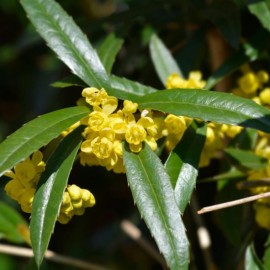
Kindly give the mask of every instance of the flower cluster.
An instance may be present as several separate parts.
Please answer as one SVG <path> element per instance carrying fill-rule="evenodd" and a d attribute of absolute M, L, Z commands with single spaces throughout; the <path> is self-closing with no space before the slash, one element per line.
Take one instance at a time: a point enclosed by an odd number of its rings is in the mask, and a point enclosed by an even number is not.
<path fill-rule="evenodd" d="M 242 128 L 238 126 L 232 126 L 223 124 L 211 123 L 213 122 L 207 124 L 206 140 L 204 148 L 202 152 L 199 166 L 201 167 L 208 166 L 212 158 L 216 155 L 217 151 L 222 149 L 224 145 L 224 140 L 226 136 L 232 138 L 241 132 Z M 177 88 L 196 89 L 203 89 L 206 83 L 202 80 L 202 76 L 201 72 L 197 71 L 193 71 L 189 73 L 188 79 L 185 79 L 175 73 L 171 74 L 166 81 L 166 85 L 167 89 Z M 182 131 L 178 132 L 174 127 L 174 132 L 169 133 L 166 139 L 166 146 L 169 151 L 173 149 L 180 140 L 186 127 L 192 120 L 186 117 L 179 116 L 178 124 L 175 121 L 175 125 Z M 172 116 L 174 119 L 178 116 Z"/>
<path fill-rule="evenodd" d="M 37 187 L 39 181 L 42 173 L 45 169 L 46 164 L 42 161 L 43 157 L 42 153 L 40 151 L 36 151 L 32 156 L 27 158 L 23 161 L 14 166 L 14 171 L 10 170 L 5 172 L 5 176 L 6 176 L 12 179 L 5 185 L 5 190 L 8 195 L 13 199 L 17 201 L 20 205 L 22 210 L 27 213 L 32 213 L 32 205 Z M 85 189 L 81 189 L 75 185 L 67 186 L 67 190 L 64 192 L 63 199 L 58 217 L 58 222 L 65 224 L 71 219 L 73 215 L 82 215 L 86 207 L 91 207 L 95 204 L 95 200 L 93 195 L 89 191 Z"/>
<path fill-rule="evenodd" d="M 99 90 L 93 87 L 83 89 L 82 95 L 87 103 L 93 107 L 93 111 L 85 118 L 81 120 L 81 124 L 86 125 L 83 135 L 85 139 L 81 145 L 80 160 L 81 164 L 90 166 L 95 165 L 106 167 L 107 170 L 112 170 L 117 173 L 121 173 L 125 172 L 123 161 L 122 143 L 125 141 L 129 144 L 129 147 L 132 152 L 139 152 L 142 148 L 143 142 L 147 142 L 154 151 L 157 147 L 157 140 L 163 136 L 162 131 L 164 123 L 161 118 L 157 116 L 152 112 L 145 110 L 138 114 L 138 104 L 125 100 L 120 110 L 117 98 L 108 95 L 104 89 Z"/>

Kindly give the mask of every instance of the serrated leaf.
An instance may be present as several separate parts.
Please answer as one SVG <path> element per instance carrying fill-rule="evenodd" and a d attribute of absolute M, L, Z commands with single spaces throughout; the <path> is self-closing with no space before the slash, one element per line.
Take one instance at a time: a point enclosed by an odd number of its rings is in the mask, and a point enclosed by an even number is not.
<path fill-rule="evenodd" d="M 264 270 L 264 269 L 256 253 L 253 245 L 252 244 L 248 246 L 245 253 L 245 270 Z"/>
<path fill-rule="evenodd" d="M 182 73 L 176 62 L 169 51 L 164 44 L 159 38 L 156 34 L 151 37 L 150 44 L 150 50 L 151 58 L 157 73 L 164 86 L 166 85 L 166 81 L 169 75 L 173 74 L 171 73 L 176 73 L 183 77 Z"/>
<path fill-rule="evenodd" d="M 103 64 L 105 68 L 107 73 L 110 74 L 111 72 L 112 67 L 115 60 L 116 56 L 121 48 L 124 41 L 123 39 L 116 37 L 115 33 L 110 33 L 112 34 L 108 35 L 98 48 L 97 51 L 101 61 Z"/>
<path fill-rule="evenodd" d="M 270 44 L 270 36 L 269 32 L 263 29 L 259 29 L 249 41 L 244 43 L 242 47 L 236 52 L 234 53 L 208 78 L 207 83 L 205 87 L 207 89 L 212 88 L 216 84 L 223 78 L 238 69 L 244 64 L 250 62 L 255 61 L 265 49 L 269 48 Z"/>
<path fill-rule="evenodd" d="M 61 132 L 69 127 L 84 117 L 89 113 L 90 109 L 86 107 L 78 106 L 58 110 L 50 113 L 45 114 L 29 122 L 9 136 L 7 139 L 0 144 L 0 176 L 7 170 L 11 168 L 25 158 L 31 155 L 35 151 L 41 147 L 49 143 L 53 139 L 57 137 Z"/>
<path fill-rule="evenodd" d="M 251 13 L 257 17 L 257 18 L 261 23 L 263 27 L 270 31 L 270 6 L 269 1 L 259 0 L 261 1 L 254 1 L 248 5 L 248 8 Z"/>
<path fill-rule="evenodd" d="M 174 199 L 174 193 L 168 176 L 163 165 L 155 153 L 150 148 L 146 143 L 144 147 L 138 154 L 130 152 L 127 148 L 122 149 L 124 150 L 123 157 L 127 175 L 128 182 L 132 192 L 134 200 L 137 205 L 140 212 L 157 243 L 159 249 L 164 256 L 170 269 L 175 270 L 180 270 L 188 269 L 189 257 L 189 245 L 179 210 Z"/>
<path fill-rule="evenodd" d="M 169 176 L 173 186 L 175 195 L 176 202 L 181 212 L 184 213 L 184 211 L 191 198 L 192 192 L 195 187 L 196 181 L 198 174 L 198 166 L 200 159 L 200 155 L 204 145 L 205 141 L 206 130 L 206 126 L 201 127 L 197 127 L 195 123 L 194 123 L 188 127 L 180 141 L 176 147 L 170 154 L 165 164 L 165 168 Z"/>
<path fill-rule="evenodd" d="M 96 52 L 91 45 L 86 37 L 70 16 L 63 10 L 59 4 L 52 0 L 21 0 L 21 3 L 32 23 L 48 45 L 57 55 L 71 70 L 75 74 L 84 81 L 87 85 L 101 88 L 104 87 L 109 89 L 109 81 L 105 70 Z"/>
<path fill-rule="evenodd" d="M 45 172 L 42 174 L 37 191 L 36 192 L 34 198 L 32 210 L 32 215 L 30 225 L 30 231 L 31 241 L 37 265 L 40 266 L 49 243 L 51 235 L 54 229 L 55 223 L 58 215 L 62 200 L 64 191 L 67 185 L 68 178 L 74 161 L 81 143 L 82 137 L 81 135 L 82 129 L 78 128 L 66 137 L 63 140 L 49 159 L 47 163 Z"/>
<path fill-rule="evenodd" d="M 253 151 L 244 150 L 233 148 L 226 148 L 224 151 L 229 158 L 233 163 L 234 165 L 251 169 L 261 169 L 266 167 L 268 163 L 268 160 L 259 156 L 255 155 Z"/>
<path fill-rule="evenodd" d="M 1 238 L 5 238 L 7 240 L 16 243 L 21 243 L 29 241 L 28 237 L 29 239 L 29 233 L 28 226 L 26 222 L 20 214 L 14 209 L 3 202 L 0 202 L 0 230 Z"/>
<path fill-rule="evenodd" d="M 251 100 L 225 93 L 191 89 L 173 89 L 160 91 L 155 93 L 136 98 L 136 101 L 139 105 L 139 109 L 153 109 L 169 113 L 201 119 L 205 121 L 210 121 L 227 124 L 238 125 L 245 127 L 251 127 L 266 132 L 270 132 L 270 120 L 269 111 Z"/>

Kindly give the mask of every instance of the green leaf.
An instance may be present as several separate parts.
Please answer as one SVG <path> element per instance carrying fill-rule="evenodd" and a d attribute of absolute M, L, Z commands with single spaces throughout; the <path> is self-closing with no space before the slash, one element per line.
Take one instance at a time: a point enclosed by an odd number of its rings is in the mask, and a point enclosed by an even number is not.
<path fill-rule="evenodd" d="M 63 88 L 75 86 L 84 87 L 84 88 L 88 86 L 81 80 L 76 76 L 75 75 L 71 75 L 69 76 L 68 76 L 59 81 L 57 81 L 51 84 L 52 87 L 59 88 Z"/>
<path fill-rule="evenodd" d="M 174 199 L 174 193 L 168 176 L 160 160 L 146 143 L 144 147 L 138 154 L 130 152 L 125 147 L 123 157 L 127 175 L 128 182 L 132 192 L 134 200 L 137 205 L 140 212 L 157 243 L 159 249 L 164 256 L 170 269 L 175 270 L 180 270 L 188 269 L 189 257 L 189 245 L 179 210 Z"/>
<path fill-rule="evenodd" d="M 71 17 L 66 14 L 59 4 L 52 0 L 21 0 L 21 3 L 32 23 L 48 45 L 66 65 L 70 68 L 72 72 L 84 81 L 88 85 L 101 88 L 103 87 L 109 89 L 109 81 L 105 70 L 96 52 L 91 45 L 86 37 L 75 23 Z"/>
<path fill-rule="evenodd" d="M 171 180 L 174 189 L 176 202 L 182 214 L 190 200 L 193 190 L 195 186 L 198 173 L 198 166 L 200 159 L 200 155 L 204 145 L 205 141 L 206 130 L 206 126 L 198 128 L 195 123 L 188 127 L 181 140 L 176 147 L 170 154 L 165 164 L 165 168 Z"/>
<path fill-rule="evenodd" d="M 0 176 L 7 170 L 11 168 L 25 158 L 31 155 L 35 151 L 41 147 L 49 143 L 53 139 L 57 137 L 61 132 L 69 127 L 84 117 L 89 113 L 89 108 L 85 107 L 72 107 L 55 111 L 41 116 L 29 122 L 22 127 L 16 131 L 0 144 Z"/>
<path fill-rule="evenodd" d="M 151 38 L 150 43 L 150 50 L 151 58 L 157 73 L 161 81 L 162 81 L 165 87 L 168 76 L 172 74 L 172 73 L 176 73 L 183 77 L 182 73 L 178 66 L 178 65 L 167 48 L 165 46 L 163 42 L 155 35 L 154 34 Z"/>
<path fill-rule="evenodd" d="M 264 270 L 264 269 L 256 253 L 253 245 L 249 245 L 246 250 L 245 255 L 245 270 Z"/>
<path fill-rule="evenodd" d="M 4 238 L 9 241 L 16 243 L 22 243 L 27 241 L 28 233 L 28 225 L 21 215 L 15 210 L 13 208 L 2 202 L 0 202 L 0 230 L 1 238 Z"/>
<path fill-rule="evenodd" d="M 263 257 L 263 264 L 265 269 L 270 269 L 270 236 L 268 236 L 268 238 L 265 244 L 265 249 Z"/>
<path fill-rule="evenodd" d="M 269 48 L 270 44 L 270 36 L 269 32 L 263 29 L 259 29 L 253 37 L 247 42 L 243 44 L 243 46 L 223 63 L 208 79 L 205 88 L 207 89 L 211 88 L 216 84 L 223 78 L 238 69 L 244 64 L 250 62 L 255 61 L 265 49 Z"/>
<path fill-rule="evenodd" d="M 250 151 L 233 148 L 228 148 L 224 150 L 224 151 L 229 158 L 233 163 L 233 164 L 237 166 L 244 167 L 245 171 L 248 167 L 248 169 L 261 169 L 266 167 L 268 163 L 268 160 L 259 156 L 255 155 L 253 151 Z"/>
<path fill-rule="evenodd" d="M 47 163 L 45 172 L 42 175 L 39 184 L 39 186 L 34 197 L 30 227 L 30 231 L 31 241 L 37 265 L 40 266 L 49 243 L 60 208 L 64 191 L 67 185 L 68 178 L 74 161 L 81 143 L 82 137 L 81 135 L 82 129 L 78 128 L 66 137 L 63 140 L 49 159 Z"/>
<path fill-rule="evenodd" d="M 232 139 L 229 144 L 230 147 L 239 148 L 245 150 L 253 149 L 255 146 L 257 140 L 258 134 L 257 130 L 253 129 L 244 129 Z"/>
<path fill-rule="evenodd" d="M 111 72 L 112 67 L 115 60 L 116 56 L 121 48 L 124 41 L 123 39 L 116 37 L 115 33 L 111 33 L 111 34 L 106 37 L 106 38 L 98 48 L 97 51 L 101 61 L 103 64 L 108 74 L 112 73 Z"/>
<path fill-rule="evenodd" d="M 169 113 L 201 119 L 205 121 L 210 121 L 227 124 L 238 125 L 245 127 L 250 127 L 261 130 L 266 132 L 270 132 L 270 121 L 269 110 L 268 110 L 252 101 L 244 98 L 225 93 L 191 89 L 173 89 L 169 90 L 165 90 L 161 91 L 141 97 L 136 98 L 136 102 L 139 103 L 139 109 L 153 109 Z"/>
<path fill-rule="evenodd" d="M 270 31 L 270 8 L 269 1 L 259 0 L 261 1 L 252 1 L 248 6 L 249 11 L 254 15 L 257 17 L 257 18 L 261 23 L 263 27 Z"/>
<path fill-rule="evenodd" d="M 133 81 L 125 78 L 119 77 L 112 75 L 110 78 L 111 86 L 119 92 L 119 96 L 116 92 L 116 94 L 119 98 L 124 97 L 128 98 L 127 99 L 131 97 L 132 98 L 135 96 L 143 96 L 147 94 L 153 93 L 158 91 L 158 90 L 149 86 L 146 86 L 138 82 Z M 121 90 L 121 94 L 120 96 L 120 92 Z"/>

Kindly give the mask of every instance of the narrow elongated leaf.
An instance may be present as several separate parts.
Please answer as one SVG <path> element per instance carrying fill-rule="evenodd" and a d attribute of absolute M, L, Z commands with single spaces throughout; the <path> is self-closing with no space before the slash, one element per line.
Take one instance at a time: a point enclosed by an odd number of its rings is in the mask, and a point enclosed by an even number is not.
<path fill-rule="evenodd" d="M 0 230 L 1 238 L 5 238 L 9 241 L 16 243 L 22 243 L 28 240 L 29 241 L 29 235 L 28 226 L 26 222 L 20 214 L 15 210 L 13 208 L 2 202 L 0 202 Z"/>
<path fill-rule="evenodd" d="M 170 180 L 160 160 L 147 144 L 139 154 L 133 153 L 126 149 L 124 149 L 124 162 L 126 169 L 128 182 L 132 192 L 135 201 L 142 216 L 156 241 L 157 245 L 164 256 L 170 269 L 175 270 L 181 269 L 182 270 L 188 269 L 189 257 L 189 253 L 188 248 L 189 246 L 184 227 L 179 210 L 174 199 L 174 195 Z"/>
<path fill-rule="evenodd" d="M 57 137 L 61 132 L 84 117 L 89 113 L 89 108 L 81 106 L 79 107 L 74 107 L 58 110 L 41 116 L 29 122 L 22 127 L 16 131 L 0 144 L 0 176 L 7 170 L 11 168 L 25 158 L 31 155 L 35 151 L 41 147 L 49 143 L 53 139 Z"/>
<path fill-rule="evenodd" d="M 245 257 L 245 270 L 264 270 L 264 269 L 256 253 L 253 245 L 249 245 L 246 250 Z"/>
<path fill-rule="evenodd" d="M 169 51 L 161 40 L 155 35 L 154 34 L 151 38 L 150 43 L 150 50 L 151 58 L 157 73 L 160 79 L 164 85 L 165 86 L 168 76 L 172 74 L 172 73 L 176 73 L 180 75 L 181 76 L 183 76 L 181 71 L 178 66 L 178 65 L 174 59 Z"/>
<path fill-rule="evenodd" d="M 112 67 L 115 60 L 116 56 L 121 48 L 124 41 L 123 39 L 116 37 L 115 33 L 111 33 L 111 34 L 106 37 L 106 38 L 98 48 L 97 51 L 101 61 L 103 64 L 108 74 L 112 73 L 111 72 Z"/>
<path fill-rule="evenodd" d="M 205 121 L 210 121 L 229 124 L 255 128 L 266 132 L 270 132 L 270 111 L 250 100 L 229 94 L 225 93 L 200 90 L 182 89 L 175 89 L 173 90 L 165 90 L 161 91 L 141 97 L 136 98 L 136 102 L 138 102 L 141 109 L 149 108 L 177 115 L 181 115 L 201 119 Z"/>
<path fill-rule="evenodd" d="M 267 165 L 268 164 L 268 160 L 264 158 L 258 156 L 253 153 L 255 152 L 250 151 L 233 148 L 229 148 L 225 149 L 225 151 L 226 154 L 234 164 L 235 165 L 251 169 L 258 169 L 265 168 Z"/>
<path fill-rule="evenodd" d="M 48 161 L 45 172 L 42 174 L 39 185 L 34 198 L 30 225 L 31 241 L 37 265 L 40 266 L 49 243 L 60 208 L 64 191 L 67 185 L 68 177 L 70 173 L 71 169 L 82 139 L 81 133 L 83 129 L 78 128 L 66 137 L 60 144 Z"/>
<path fill-rule="evenodd" d="M 205 126 L 198 128 L 195 123 L 189 126 L 181 140 L 176 147 L 170 154 L 165 164 L 165 168 L 167 172 L 170 177 L 174 189 L 176 202 L 182 214 L 190 200 L 193 190 L 195 186 L 198 173 L 198 166 L 200 159 L 200 155 L 204 145 L 205 141 L 206 128 Z"/>
<path fill-rule="evenodd" d="M 67 15 L 60 5 L 53 0 L 21 0 L 21 3 L 27 13 L 29 18 L 39 33 L 47 43 L 48 45 L 57 55 L 71 70 L 75 74 L 80 78 L 88 85 L 101 88 L 106 86 L 109 90 L 109 84 L 107 74 L 96 52 L 91 45 L 86 37 L 75 23 L 71 17 Z"/>
<path fill-rule="evenodd" d="M 262 0 L 260 1 L 254 1 L 248 5 L 248 8 L 251 13 L 257 17 L 257 18 L 261 23 L 263 27 L 270 31 L 270 10 L 269 1 L 267 1 Z M 266 3 L 268 2 L 268 4 Z"/>
<path fill-rule="evenodd" d="M 81 80 L 76 76 L 75 75 L 72 75 L 68 76 L 59 81 L 56 81 L 50 85 L 56 88 L 64 88 L 73 86 L 86 87 L 88 86 Z"/>
<path fill-rule="evenodd" d="M 136 95 L 137 96 L 141 96 L 152 93 L 157 92 L 158 90 L 149 86 L 146 86 L 138 82 L 133 81 L 125 78 L 119 77 L 113 75 L 110 77 L 111 85 L 111 86 L 119 91 L 125 92 L 127 93 L 127 97 L 128 99 L 128 94 Z"/>

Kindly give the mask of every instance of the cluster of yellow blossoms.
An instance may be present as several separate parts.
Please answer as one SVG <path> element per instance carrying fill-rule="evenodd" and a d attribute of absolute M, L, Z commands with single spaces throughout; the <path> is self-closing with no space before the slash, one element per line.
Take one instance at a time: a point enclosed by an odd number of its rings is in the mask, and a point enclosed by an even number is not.
<path fill-rule="evenodd" d="M 212 158 L 216 155 L 217 151 L 223 149 L 225 136 L 232 138 L 242 131 L 242 127 L 223 124 L 213 123 L 212 122 L 207 124 L 206 139 L 205 145 L 202 152 L 200 162 L 200 167 L 208 166 Z M 202 79 L 202 73 L 198 71 L 194 71 L 190 73 L 188 79 L 184 79 L 177 74 L 171 74 L 168 78 L 166 84 L 167 89 L 179 88 L 194 89 L 203 89 L 206 83 Z M 181 139 L 182 135 L 177 134 L 173 135 L 169 135 L 166 140 L 166 145 L 168 150 L 172 150 Z M 186 123 L 186 127 L 190 122 L 192 120 L 186 117 L 182 117 L 182 121 Z"/>
<path fill-rule="evenodd" d="M 29 157 L 15 166 L 13 172 L 12 170 L 4 172 L 6 176 L 12 179 L 6 184 L 5 189 L 6 193 L 13 199 L 17 201 L 20 205 L 22 210 L 27 213 L 32 213 L 32 205 L 37 186 L 40 179 L 42 173 L 45 169 L 46 164 L 42 161 L 43 157 L 42 153 L 38 151 L 33 154 L 31 158 Z M 85 189 L 80 189 L 78 186 L 72 185 L 67 187 L 65 193 L 64 191 L 63 199 L 58 217 L 58 221 L 63 224 L 65 224 L 71 219 L 73 215 L 82 215 L 86 207 L 92 207 L 95 203 L 95 198 L 89 191 Z"/>

